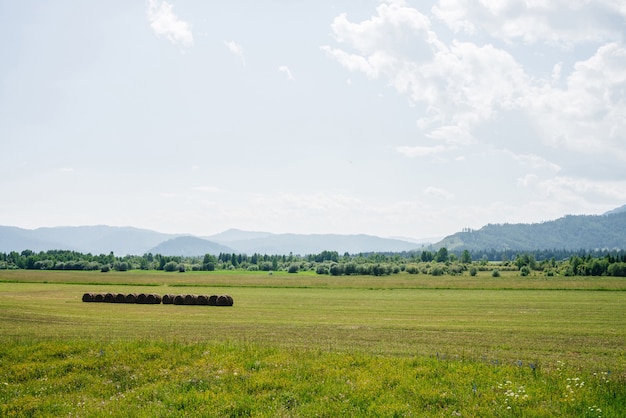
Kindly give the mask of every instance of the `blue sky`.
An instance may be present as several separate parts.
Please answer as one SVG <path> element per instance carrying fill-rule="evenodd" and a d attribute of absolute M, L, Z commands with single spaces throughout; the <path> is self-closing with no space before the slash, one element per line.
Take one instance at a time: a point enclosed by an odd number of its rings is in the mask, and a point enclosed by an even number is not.
<path fill-rule="evenodd" d="M 541 222 L 569 214 L 599 214 L 626 203 L 626 4 L 618 0 L 584 1 L 487 1 L 465 0 L 413 1 L 234 1 L 217 3 L 196 0 L 83 2 L 62 0 L 54 2 L 0 0 L 0 224 L 31 228 L 46 226 L 103 224 L 147 228 L 163 232 L 209 235 L 231 228 L 272 232 L 366 234 L 420 238 L 441 236 L 491 223 Z"/>

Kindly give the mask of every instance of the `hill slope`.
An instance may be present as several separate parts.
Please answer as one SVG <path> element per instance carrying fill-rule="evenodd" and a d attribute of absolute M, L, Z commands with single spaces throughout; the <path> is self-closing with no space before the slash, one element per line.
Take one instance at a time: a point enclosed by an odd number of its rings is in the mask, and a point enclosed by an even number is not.
<path fill-rule="evenodd" d="M 234 250 L 226 246 L 200 238 L 191 236 L 182 236 L 165 241 L 147 251 L 148 253 L 165 255 L 168 256 L 185 256 L 189 257 L 194 256 L 203 256 L 206 254 L 218 255 L 220 253 L 232 253 Z"/>
<path fill-rule="evenodd" d="M 450 250 L 479 250 L 488 249 L 503 250 L 507 249 L 522 250 L 565 249 L 569 250 L 606 248 L 611 249 L 626 249 L 626 212 L 618 212 L 605 215 L 571 215 L 552 221 L 534 224 L 511 224 L 487 225 L 476 231 L 460 232 L 445 238 L 432 247 L 437 248 L 446 247 Z"/>

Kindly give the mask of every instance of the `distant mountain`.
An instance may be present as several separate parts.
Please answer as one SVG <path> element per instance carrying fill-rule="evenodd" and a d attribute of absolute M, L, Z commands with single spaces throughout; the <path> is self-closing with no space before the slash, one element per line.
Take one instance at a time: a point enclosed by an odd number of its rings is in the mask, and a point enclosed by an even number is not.
<path fill-rule="evenodd" d="M 36 252 L 45 251 L 51 249 L 63 249 L 76 250 L 76 248 L 62 242 L 56 242 L 52 236 L 48 239 L 38 236 L 31 230 L 7 226 L 0 226 L 0 252 L 8 253 L 12 251 L 16 251 L 20 252 L 25 249 L 29 249 Z"/>
<path fill-rule="evenodd" d="M 551 221 L 532 224 L 509 224 L 487 225 L 478 230 L 461 232 L 447 237 L 433 246 L 435 248 L 445 247 L 449 250 L 482 250 L 486 249 L 531 251 L 531 250 L 554 249 L 576 250 L 583 249 L 626 249 L 626 211 L 616 211 L 618 212 L 602 215 L 570 215 Z"/>
<path fill-rule="evenodd" d="M 249 231 L 245 231 L 237 229 L 229 229 L 221 233 L 206 237 L 201 237 L 218 243 L 228 243 L 236 241 L 241 241 L 260 238 L 265 238 L 274 234 L 267 232 Z"/>
<path fill-rule="evenodd" d="M 274 234 L 265 232 L 231 229 L 209 237 L 202 238 L 179 234 L 169 234 L 129 227 L 100 226 L 38 228 L 33 230 L 0 225 L 0 252 L 31 250 L 36 252 L 50 250 L 70 250 L 94 254 L 139 255 L 150 252 L 154 254 L 191 256 L 224 253 L 297 254 L 301 255 L 316 254 L 326 250 L 354 254 L 370 252 L 399 252 L 423 249 L 426 240 L 416 240 L 385 238 L 369 235 L 305 234 Z M 551 221 L 533 224 L 489 224 L 476 231 L 463 231 L 447 237 L 427 248 L 437 249 L 445 246 L 450 250 L 512 250 L 527 251 L 547 249 L 585 250 L 598 249 L 626 249 L 626 204 L 602 215 L 570 215 Z"/>
<path fill-rule="evenodd" d="M 615 214 L 619 213 L 626 212 L 626 205 L 624 205 L 604 213 L 605 217 L 607 215 Z"/>
<path fill-rule="evenodd" d="M 218 255 L 220 253 L 231 253 L 235 252 L 232 248 L 213 242 L 193 236 L 180 236 L 182 237 L 173 238 L 163 242 L 147 251 L 148 253 L 165 255 L 168 256 L 203 256 L 206 254 Z"/>
<path fill-rule="evenodd" d="M 186 235 L 161 233 L 149 230 L 126 227 L 94 226 L 41 228 L 33 230 L 0 226 L 0 252 L 21 251 L 28 249 L 36 252 L 50 250 L 70 250 L 95 254 L 107 254 L 112 251 L 117 255 L 153 253 L 167 255 L 194 255 L 217 254 L 221 252 L 275 254 L 315 254 L 325 250 L 331 251 L 355 253 L 366 252 L 395 252 L 406 251 L 418 248 L 419 244 L 395 239 L 389 239 L 366 235 L 319 235 L 275 234 L 232 229 L 205 239 Z"/>
<path fill-rule="evenodd" d="M 353 235 L 319 234 L 306 235 L 302 234 L 271 234 L 264 237 L 228 242 L 229 246 L 242 253 L 281 254 L 293 253 L 302 255 L 319 253 L 323 251 L 336 251 L 342 254 L 346 252 L 353 254 L 368 252 L 397 252 L 415 250 L 419 245 L 414 243 L 395 239 L 382 238 L 369 235 Z"/>
<path fill-rule="evenodd" d="M 28 249 L 36 252 L 50 250 L 72 250 L 85 253 L 100 254 L 107 254 L 112 251 L 117 255 L 140 254 L 166 240 L 179 235 L 161 233 L 149 230 L 127 227 L 115 227 L 101 225 L 97 226 L 61 227 L 38 228 L 33 230 L 11 227 L 0 227 L 0 252 L 19 251 Z"/>

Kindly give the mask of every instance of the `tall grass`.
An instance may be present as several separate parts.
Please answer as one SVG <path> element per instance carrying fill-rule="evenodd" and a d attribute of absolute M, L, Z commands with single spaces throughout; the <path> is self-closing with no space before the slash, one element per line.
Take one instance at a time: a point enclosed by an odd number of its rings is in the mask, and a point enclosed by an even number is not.
<path fill-rule="evenodd" d="M 346 352 L 268 347 L 255 344 L 228 341 L 221 343 L 196 342 L 190 343 L 136 340 L 127 342 L 79 341 L 24 342 L 1 346 L 3 364 L 0 375 L 0 416 L 246 416 L 265 417 L 288 416 L 458 416 L 473 417 L 508 416 L 568 416 L 619 417 L 626 408 L 626 392 L 622 383 L 607 370 L 593 373 L 579 370 L 572 365 L 557 362 L 555 370 L 547 371 L 531 363 L 502 364 L 421 356 L 415 357 L 379 356 L 356 351 Z"/>

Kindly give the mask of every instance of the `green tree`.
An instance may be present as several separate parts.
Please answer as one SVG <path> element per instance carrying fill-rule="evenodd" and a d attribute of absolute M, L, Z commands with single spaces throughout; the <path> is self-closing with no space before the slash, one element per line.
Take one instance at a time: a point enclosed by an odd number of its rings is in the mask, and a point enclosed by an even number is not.
<path fill-rule="evenodd" d="M 466 249 L 465 251 L 464 249 L 461 255 L 461 260 L 459 261 L 463 264 L 469 264 L 472 262 L 472 258 L 470 252 Z"/>
<path fill-rule="evenodd" d="M 441 247 L 437 252 L 435 256 L 435 261 L 440 262 L 446 262 L 449 260 L 449 256 L 448 251 L 446 247 Z"/>

